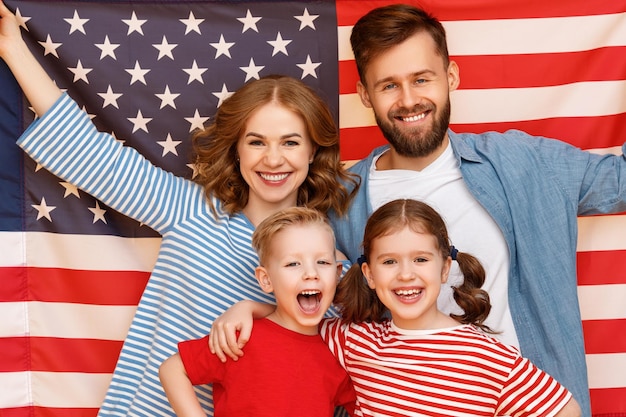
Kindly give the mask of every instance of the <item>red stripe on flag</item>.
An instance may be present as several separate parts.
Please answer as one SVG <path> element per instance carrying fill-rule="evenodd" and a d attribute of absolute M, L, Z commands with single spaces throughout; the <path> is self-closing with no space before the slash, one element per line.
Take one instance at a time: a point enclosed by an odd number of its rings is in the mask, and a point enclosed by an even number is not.
<path fill-rule="evenodd" d="M 565 16 L 582 16 L 618 13 L 626 11 L 626 3 L 617 1 L 596 1 L 580 0 L 558 1 L 535 1 L 530 3 L 526 0 L 509 0 L 505 2 L 475 2 L 469 6 L 467 0 L 448 0 L 444 1 L 438 0 L 404 1 L 404 3 L 417 5 L 429 11 L 442 21 L 453 20 L 473 20 L 560 17 Z M 397 0 L 366 1 L 360 0 L 337 0 L 337 16 L 338 26 L 351 26 L 366 12 L 376 7 L 398 3 Z"/>
<path fill-rule="evenodd" d="M 584 320 L 582 323 L 585 342 L 585 350 L 587 354 L 620 353 L 626 352 L 626 319 L 616 319 L 614 320 Z"/>
<path fill-rule="evenodd" d="M 371 127 L 351 128 L 344 128 L 340 130 L 340 140 L 341 144 L 340 148 L 341 160 L 348 161 L 361 159 L 367 156 L 373 148 L 387 143 L 377 126 L 369 126 Z"/>
<path fill-rule="evenodd" d="M 84 408 L 60 408 L 34 407 L 29 407 L 5 408 L 0 409 L 0 416 L 3 417 L 94 417 L 98 414 L 98 409 Z"/>
<path fill-rule="evenodd" d="M 624 80 L 623 66 L 613 64 L 617 62 L 621 62 L 626 51 L 626 47 L 607 47 L 588 51 L 566 53 L 498 55 L 488 56 L 451 56 L 457 63 L 461 69 L 460 74 L 461 80 L 459 89 L 519 88 L 525 88 L 543 86 L 553 86 L 580 82 L 593 81 Z M 561 68 L 557 72 L 554 68 Z"/>
<path fill-rule="evenodd" d="M 510 129 L 518 129 L 535 136 L 544 136 L 561 140 L 583 149 L 616 147 L 623 145 L 623 126 L 626 126 L 626 113 L 616 115 L 597 117 L 565 118 L 558 118 L 524 121 L 471 124 L 451 124 L 450 128 L 456 132 L 479 133 L 487 131 L 494 131 L 503 132 Z M 340 130 L 341 140 L 341 159 L 346 160 L 360 159 L 368 155 L 372 148 L 387 143 L 376 125 L 356 128 L 344 128 Z M 625 259 L 620 262 L 619 257 L 613 257 L 609 255 L 611 262 L 617 262 L 617 266 L 621 266 L 622 270 L 626 270 Z"/>
<path fill-rule="evenodd" d="M 14 267 L 10 268 L 2 268 L 3 281 L 0 287 L 0 301 L 8 302 L 27 301 L 69 302 L 85 304 L 108 305 L 137 305 L 150 275 L 149 272 L 132 271 L 77 270 L 58 268 Z"/>
<path fill-rule="evenodd" d="M 615 413 L 616 410 L 626 410 L 626 388 L 607 388 L 603 389 L 591 389 L 590 392 L 592 408 L 594 417 L 621 417 L 626 416 L 626 412 Z M 616 372 L 620 372 L 617 369 Z"/>
<path fill-rule="evenodd" d="M 494 131 L 503 132 L 510 129 L 518 129 L 534 136 L 541 136 L 559 139 L 582 149 L 604 148 L 622 145 L 624 140 L 623 133 L 623 128 L 626 124 L 626 112 L 616 115 L 589 117 L 549 118 L 537 120 L 472 124 L 451 124 L 450 128 L 456 132 L 481 133 L 487 131 Z"/>
<path fill-rule="evenodd" d="M 626 250 L 624 251 L 601 251 L 579 252 L 577 254 L 578 285 L 584 285 L 621 284 L 625 283 L 624 274 L 626 270 Z M 626 345 L 623 350 L 626 351 Z"/>
<path fill-rule="evenodd" d="M 481 56 L 450 56 L 459 64 L 461 81 L 459 89 L 523 88 L 543 86 L 555 86 L 578 82 L 599 81 L 614 81 L 624 79 L 623 67 L 613 64 L 621 61 L 626 53 L 626 47 L 608 47 L 587 51 L 565 53 L 543 54 L 525 54 Z M 356 93 L 356 84 L 359 79 L 357 69 L 353 60 L 339 62 L 339 88 L 340 94 L 351 94 Z M 559 71 L 553 70 L 560 67 Z"/>
<path fill-rule="evenodd" d="M 29 363 L 28 356 L 23 353 L 29 351 L 30 341 L 30 337 L 4 337 L 0 339 L 0 352 L 3 352 L 0 356 L 0 372 L 17 372 L 29 370 Z M 4 416 L 4 408 L 0 412 L 0 416 Z"/>
<path fill-rule="evenodd" d="M 37 337 L 31 339 L 32 371 L 66 372 L 101 373 L 110 373 L 114 370 L 123 342 L 118 341 L 87 339 L 77 339 Z"/>
<path fill-rule="evenodd" d="M 87 339 L 77 339 L 42 337 L 11 337 L 9 338 L 0 338 L 0 372 L 14 372 L 33 371 L 56 372 L 107 373 L 113 372 L 122 345 L 122 341 Z M 25 350 L 31 353 L 28 361 L 24 355 Z"/>

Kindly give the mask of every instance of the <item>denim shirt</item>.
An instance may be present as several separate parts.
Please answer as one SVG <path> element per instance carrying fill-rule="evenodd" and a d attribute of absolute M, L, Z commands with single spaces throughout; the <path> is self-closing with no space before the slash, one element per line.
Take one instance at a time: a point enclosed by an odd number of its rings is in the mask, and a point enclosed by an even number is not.
<path fill-rule="evenodd" d="M 449 130 L 450 143 L 467 186 L 473 195 L 498 224 L 506 240 L 510 256 L 510 265 L 508 289 L 510 307 L 522 354 L 555 378 L 571 391 L 586 416 L 591 415 L 582 326 L 577 293 L 576 257 L 577 235 L 577 216 L 612 213 L 626 211 L 626 159 L 622 156 L 592 154 L 556 140 L 531 136 L 523 132 L 512 130 L 505 133 L 457 134 Z M 362 176 L 362 184 L 347 215 L 341 218 L 331 213 L 331 219 L 336 234 L 338 248 L 354 263 L 360 254 L 362 235 L 367 218 L 372 213 L 367 184 L 370 168 L 374 157 L 389 147 L 384 146 L 374 150 L 367 158 L 354 165 L 350 170 Z M 621 150 L 626 153 L 626 143 Z"/>

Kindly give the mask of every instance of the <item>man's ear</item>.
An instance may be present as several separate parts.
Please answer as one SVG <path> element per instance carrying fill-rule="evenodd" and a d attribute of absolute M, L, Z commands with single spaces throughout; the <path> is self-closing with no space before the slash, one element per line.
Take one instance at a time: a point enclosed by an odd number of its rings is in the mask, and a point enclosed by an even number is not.
<path fill-rule="evenodd" d="M 455 61 L 450 61 L 447 72 L 448 76 L 449 91 L 455 91 L 458 87 L 460 83 L 460 71 L 458 66 Z"/>
<path fill-rule="evenodd" d="M 371 102 L 369 96 L 369 95 L 364 84 L 359 80 L 356 85 L 357 89 L 357 92 L 360 98 L 363 105 L 368 108 L 372 108 Z"/>
<path fill-rule="evenodd" d="M 373 279 L 372 278 L 371 270 L 367 262 L 363 262 L 361 266 L 361 270 L 367 282 L 370 289 L 374 290 L 375 288 L 375 284 Z"/>
<path fill-rule="evenodd" d="M 273 287 L 270 279 L 266 269 L 262 266 L 255 267 L 255 276 L 261 288 L 265 293 L 269 293 L 273 292 Z"/>

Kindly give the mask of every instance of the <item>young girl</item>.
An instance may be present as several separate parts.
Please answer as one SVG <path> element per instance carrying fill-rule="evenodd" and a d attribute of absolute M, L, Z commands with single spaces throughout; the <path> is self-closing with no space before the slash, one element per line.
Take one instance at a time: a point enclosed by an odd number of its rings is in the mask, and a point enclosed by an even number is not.
<path fill-rule="evenodd" d="M 110 207 L 152 228 L 162 236 L 158 257 L 133 319 L 99 415 L 168 416 L 174 415 L 159 381 L 158 369 L 163 360 L 175 352 L 178 341 L 207 335 L 214 319 L 235 301 L 246 299 L 273 301 L 273 297 L 263 292 L 253 278 L 258 259 L 251 245 L 251 237 L 256 225 L 271 214 L 287 207 L 305 206 L 325 212 L 331 209 L 344 213 L 351 197 L 342 183 L 355 181 L 342 168 L 339 155 L 338 131 L 326 103 L 310 88 L 299 80 L 283 76 L 270 76 L 249 82 L 222 103 L 210 125 L 193 138 L 199 175 L 193 181 L 177 176 L 153 165 L 133 148 L 121 144 L 112 135 L 98 131 L 85 111 L 48 76 L 23 41 L 17 19 L 0 0 L 0 55 L 12 72 L 39 118 L 26 130 L 16 143 L 31 157 L 54 174 L 88 193 Z M 195 390 L 207 414 L 213 414 L 211 387 L 203 385 Z"/>
<path fill-rule="evenodd" d="M 488 335 L 493 331 L 483 324 L 490 310 L 489 295 L 481 288 L 485 273 L 477 259 L 451 246 L 444 222 L 437 212 L 426 204 L 413 200 L 395 200 L 382 206 L 372 214 L 366 225 L 363 242 L 363 255 L 340 282 L 335 300 L 343 315 L 343 319 L 325 319 L 320 326 L 320 334 L 352 378 L 360 408 L 356 412 L 368 416 L 579 416 L 580 410 L 570 393 L 554 379 L 521 356 L 517 350 Z M 447 279 L 452 261 L 458 262 L 465 279 L 462 285 L 454 289 L 454 298 L 465 311 L 462 315 L 448 316 L 438 310 L 436 302 L 441 286 Z M 227 348 L 237 354 L 238 347 L 232 345 Z"/>

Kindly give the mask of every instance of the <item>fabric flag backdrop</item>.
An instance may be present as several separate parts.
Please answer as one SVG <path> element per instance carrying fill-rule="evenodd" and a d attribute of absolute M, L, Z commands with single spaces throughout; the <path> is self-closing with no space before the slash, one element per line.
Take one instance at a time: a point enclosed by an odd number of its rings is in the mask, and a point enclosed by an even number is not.
<path fill-rule="evenodd" d="M 246 81 L 274 72 L 286 73 L 303 80 L 318 90 L 336 112 L 341 131 L 342 158 L 347 161 L 363 158 L 374 146 L 384 143 L 370 112 L 362 106 L 355 93 L 356 71 L 349 45 L 350 26 L 366 11 L 390 1 L 285 2 L 115 1 L 4 1 L 18 14 L 30 46 L 60 87 L 67 90 L 92 117 L 97 126 L 139 150 L 156 164 L 186 177 L 194 174 L 188 162 L 190 132 L 208 122 L 222 100 Z M 160 239 L 153 231 L 110 210 L 101 203 L 43 170 L 17 148 L 13 142 L 34 117 L 6 66 L 0 65 L 0 416 L 94 416 L 103 397 L 134 310 L 154 262 Z M 534 134 L 558 138 L 593 152 L 618 152 L 626 137 L 626 1 L 549 0 L 432 0 L 420 2 L 443 21 L 449 36 L 450 52 L 461 68 L 461 87 L 452 96 L 452 129 L 459 131 L 522 129 Z M 626 416 L 626 236 L 626 215 L 579 218 L 579 293 L 586 344 L 593 411 L 595 416 Z"/>

